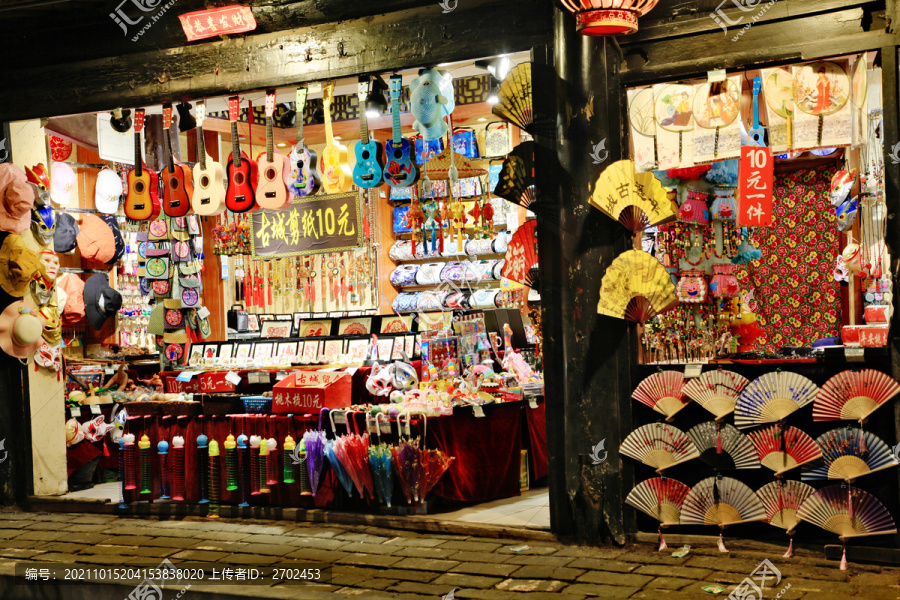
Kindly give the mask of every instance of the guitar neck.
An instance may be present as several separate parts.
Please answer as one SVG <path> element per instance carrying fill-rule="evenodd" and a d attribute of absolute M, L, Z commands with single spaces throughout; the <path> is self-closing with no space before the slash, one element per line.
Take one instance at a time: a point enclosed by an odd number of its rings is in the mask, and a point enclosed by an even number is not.
<path fill-rule="evenodd" d="M 237 168 L 241 168 L 241 153 L 239 141 L 237 122 L 231 122 L 231 127 L 233 148 L 232 153 L 232 162 Z"/>
<path fill-rule="evenodd" d="M 205 143 L 203 131 L 202 127 L 198 125 L 197 128 L 197 141 L 199 158 L 199 162 L 201 170 L 206 170 L 206 164 L 205 157 L 206 159 Z"/>
<path fill-rule="evenodd" d="M 759 121 L 758 98 L 758 93 L 755 93 L 753 99 L 754 123 L 754 127 L 759 127 L 760 122 Z"/>
<path fill-rule="evenodd" d="M 369 139 L 365 103 L 361 101 L 360 108 L 360 116 L 361 138 L 361 143 L 364 145 L 369 143 Z"/>
<path fill-rule="evenodd" d="M 399 143 L 401 138 L 402 132 L 400 116 L 400 109 L 399 96 L 395 97 L 392 97 L 392 104 L 391 108 L 392 116 L 392 137 L 395 144 Z"/>
<path fill-rule="evenodd" d="M 324 110 L 325 128 L 326 136 L 326 141 L 329 146 L 333 145 L 334 143 L 332 126 L 330 114 L 330 101 L 324 104 Z"/>
<path fill-rule="evenodd" d="M 135 167 L 135 171 L 138 178 L 142 176 L 142 152 L 140 132 L 135 130 L 134 137 Z"/>
<path fill-rule="evenodd" d="M 266 153 L 267 161 L 271 163 L 274 161 L 273 136 L 273 120 L 272 116 L 266 116 Z"/>
<path fill-rule="evenodd" d="M 303 132 L 304 122 L 303 107 L 297 104 L 295 109 L 296 113 L 296 139 L 298 145 L 304 140 L 304 130 Z"/>
<path fill-rule="evenodd" d="M 172 150 L 170 138 L 170 133 L 168 128 L 166 128 L 163 135 L 164 141 L 164 146 L 166 157 L 168 170 L 170 173 L 174 172 L 174 166 Z"/>

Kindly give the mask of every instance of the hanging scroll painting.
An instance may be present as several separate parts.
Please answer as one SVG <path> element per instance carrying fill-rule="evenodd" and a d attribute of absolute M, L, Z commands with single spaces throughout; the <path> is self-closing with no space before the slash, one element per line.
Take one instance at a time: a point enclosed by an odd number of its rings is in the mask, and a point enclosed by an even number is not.
<path fill-rule="evenodd" d="M 703 163 L 734 158 L 740 155 L 741 140 L 740 136 L 741 88 L 742 77 L 738 75 L 718 82 L 707 82 L 696 85 L 693 100 L 693 114 L 696 125 L 694 129 L 693 148 L 693 163 Z"/>
<path fill-rule="evenodd" d="M 793 67 L 793 83 L 792 87 L 795 109 L 793 129 L 793 148 L 804 149 L 848 145 L 852 142 L 850 95 L 851 91 L 846 59 L 837 61 L 821 61 Z"/>
<path fill-rule="evenodd" d="M 657 148 L 658 170 L 693 166 L 693 144 L 694 132 L 693 99 L 695 86 L 682 84 L 659 84 L 654 86 L 655 104 L 655 114 L 657 125 Z"/>

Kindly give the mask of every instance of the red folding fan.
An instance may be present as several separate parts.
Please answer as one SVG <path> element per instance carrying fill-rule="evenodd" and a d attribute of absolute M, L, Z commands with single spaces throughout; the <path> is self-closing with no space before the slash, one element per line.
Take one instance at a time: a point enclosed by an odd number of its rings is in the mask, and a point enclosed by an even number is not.
<path fill-rule="evenodd" d="M 817 393 L 813 406 L 813 420 L 818 421 L 840 420 L 845 419 L 860 420 L 864 419 L 900 392 L 900 384 L 886 373 L 872 369 L 865 369 L 857 371 L 848 370 L 838 373 L 827 381 Z"/>
<path fill-rule="evenodd" d="M 780 424 L 776 424 L 769 427 L 756 431 L 751 432 L 747 435 L 755 447 L 762 465 L 774 471 L 776 476 L 796 467 L 812 461 L 822 456 L 822 452 L 817 443 L 808 435 L 796 427 L 790 426 L 785 428 Z"/>
<path fill-rule="evenodd" d="M 519 227 L 508 243 L 504 266 L 501 272 L 503 277 L 516 281 L 534 289 L 538 289 L 538 276 L 537 265 L 538 261 L 537 246 L 536 221 L 531 219 Z"/>

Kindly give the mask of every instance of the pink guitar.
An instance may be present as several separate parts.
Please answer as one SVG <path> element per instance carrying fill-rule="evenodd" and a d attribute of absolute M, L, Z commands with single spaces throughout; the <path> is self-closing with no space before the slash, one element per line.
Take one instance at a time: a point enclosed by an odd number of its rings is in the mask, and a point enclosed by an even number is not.
<path fill-rule="evenodd" d="M 256 192 L 256 202 L 262 209 L 278 209 L 286 207 L 291 200 L 286 181 L 286 175 L 289 175 L 291 168 L 289 158 L 285 155 L 274 151 L 273 118 L 276 93 L 274 89 L 269 89 L 266 94 L 265 112 L 266 116 L 266 152 L 259 155 L 257 159 L 259 176 Z"/>

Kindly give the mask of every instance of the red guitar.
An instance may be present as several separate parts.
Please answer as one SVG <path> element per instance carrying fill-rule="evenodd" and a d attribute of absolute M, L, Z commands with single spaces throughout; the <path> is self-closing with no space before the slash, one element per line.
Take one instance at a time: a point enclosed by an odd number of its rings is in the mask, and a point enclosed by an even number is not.
<path fill-rule="evenodd" d="M 128 189 L 124 207 L 127 218 L 136 221 L 155 220 L 159 215 L 161 209 L 158 194 L 158 178 L 157 173 L 149 169 L 143 161 L 140 131 L 143 129 L 145 113 L 144 109 L 136 109 L 134 116 L 134 169 L 128 172 L 127 179 Z"/>
<path fill-rule="evenodd" d="M 229 99 L 229 119 L 231 123 L 231 129 L 233 149 L 226 169 L 228 180 L 228 186 L 225 203 L 228 210 L 237 213 L 252 212 L 259 209 L 255 199 L 255 190 L 258 178 L 258 168 L 256 162 L 252 160 L 240 148 L 237 124 L 239 116 L 239 99 L 236 95 Z"/>
<path fill-rule="evenodd" d="M 160 171 L 159 176 L 163 183 L 163 210 L 168 217 L 179 217 L 184 216 L 192 212 L 190 199 L 193 193 L 193 180 L 191 170 L 186 164 L 174 164 L 173 156 L 170 139 L 170 128 L 172 121 L 172 106 L 169 102 L 163 105 L 163 139 L 167 166 Z"/>

